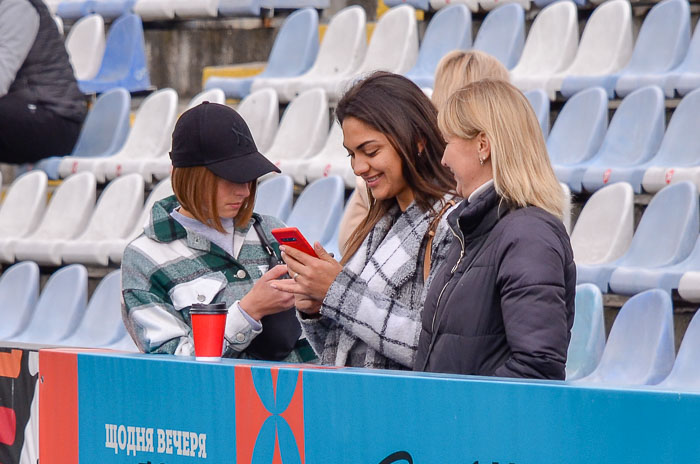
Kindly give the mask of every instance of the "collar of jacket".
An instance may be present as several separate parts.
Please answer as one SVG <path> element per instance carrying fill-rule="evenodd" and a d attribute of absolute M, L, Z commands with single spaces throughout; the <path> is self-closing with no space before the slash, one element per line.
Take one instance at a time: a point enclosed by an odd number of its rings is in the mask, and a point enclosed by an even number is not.
<path fill-rule="evenodd" d="M 177 240 L 186 239 L 187 246 L 193 249 L 207 252 L 212 251 L 212 246 L 219 248 L 212 244 L 208 239 L 200 234 L 186 229 L 169 214 L 180 205 L 175 196 L 173 195 L 156 202 L 152 208 L 148 223 L 144 228 L 144 232 L 146 236 L 158 242 L 167 243 Z M 252 220 L 245 228 L 240 230 L 245 235 L 252 224 Z"/>
<path fill-rule="evenodd" d="M 497 194 L 493 185 L 487 189 L 472 202 L 464 199 L 448 217 L 448 222 L 453 231 L 458 232 L 466 239 L 480 236 L 489 232 L 495 225 L 509 210 L 501 197 Z"/>

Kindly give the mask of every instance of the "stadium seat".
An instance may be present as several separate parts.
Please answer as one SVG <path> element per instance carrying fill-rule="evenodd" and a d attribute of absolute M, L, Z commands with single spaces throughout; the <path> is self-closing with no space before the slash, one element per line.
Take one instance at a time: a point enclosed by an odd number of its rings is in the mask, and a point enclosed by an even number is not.
<path fill-rule="evenodd" d="M 151 210 L 155 202 L 162 199 L 173 195 L 173 192 L 170 178 L 166 178 L 154 187 L 147 199 L 139 217 L 134 224 L 133 228 L 129 233 L 126 238 L 122 238 L 106 240 L 110 261 L 117 264 L 121 263 L 121 260 L 124 250 L 129 243 L 143 233 L 144 226 L 149 220 Z"/>
<path fill-rule="evenodd" d="M 134 13 L 140 16 L 143 21 L 172 20 L 175 15 L 175 4 L 169 0 L 136 0 L 133 9 Z"/>
<path fill-rule="evenodd" d="M 684 182 L 674 185 L 668 186 L 655 195 L 644 212 L 626 253 L 617 260 L 607 263 L 591 265 L 577 264 L 577 283 L 595 283 L 603 292 L 607 292 L 610 276 L 617 267 L 655 268 L 675 264 L 685 259 L 690 253 L 698 236 L 698 192 L 694 185 L 688 182 Z"/>
<path fill-rule="evenodd" d="M 135 0 L 93 0 L 90 6 L 90 11 L 100 15 L 106 19 L 114 19 L 126 14 L 132 13 Z"/>
<path fill-rule="evenodd" d="M 495 57 L 508 69 L 514 68 L 520 59 L 525 44 L 525 17 L 523 7 L 516 3 L 502 5 L 488 13 L 478 30 L 474 43 L 474 49 L 482 51 Z"/>
<path fill-rule="evenodd" d="M 350 160 L 347 151 L 343 145 L 343 136 L 342 127 L 335 120 L 324 145 L 320 152 L 307 160 L 301 162 L 297 172 L 295 173 L 298 177 L 298 183 L 309 183 L 321 178 L 333 175 L 339 175 L 344 179 L 346 187 L 351 189 L 355 187 L 355 176 L 351 168 Z"/>
<path fill-rule="evenodd" d="M 602 88 L 594 87 L 580 92 L 568 100 L 558 115 L 554 123 L 547 141 L 547 148 L 555 173 L 560 181 L 570 186 L 572 192 L 579 193 L 581 189 L 581 181 L 585 168 L 579 166 L 594 156 L 600 147 L 605 136 L 608 123 L 608 102 L 607 95 Z"/>
<path fill-rule="evenodd" d="M 434 75 L 439 61 L 449 52 L 453 50 L 465 50 L 472 47 L 472 30 L 471 13 L 465 5 L 457 4 L 442 9 L 430 20 L 422 40 L 416 64 L 404 75 L 421 87 L 433 88 L 434 82 Z"/>
<path fill-rule="evenodd" d="M 672 369 L 664 381 L 657 385 L 658 389 L 670 390 L 675 392 L 684 391 L 691 391 L 695 392 L 700 391 L 700 369 L 697 368 L 700 364 L 700 319 L 699 312 L 696 312 L 686 330 Z"/>
<path fill-rule="evenodd" d="M 577 51 L 578 43 L 578 29 L 577 8 L 571 0 L 562 0 L 547 6 L 537 15 L 530 28 L 520 60 L 511 73 L 511 82 L 517 87 L 524 91 L 540 88 L 545 89 L 548 81 L 556 74 L 566 69 L 573 61 Z"/>
<path fill-rule="evenodd" d="M 258 184 L 256 194 L 254 211 L 259 214 L 272 216 L 277 218 L 285 223 L 291 212 L 293 200 L 294 187 L 294 183 L 290 176 L 280 175 L 263 181 Z"/>
<path fill-rule="evenodd" d="M 598 365 L 605 347 L 605 329 L 602 296 L 600 290 L 593 284 L 583 284 L 576 287 L 575 308 L 575 315 L 567 354 L 566 373 L 566 380 L 575 380 L 589 375 Z"/>
<path fill-rule="evenodd" d="M 698 238 L 693 249 L 687 258 L 676 264 L 665 266 L 652 268 L 644 267 L 619 267 L 613 271 L 611 275 L 609 285 L 612 292 L 623 295 L 632 295 L 653 288 L 658 288 L 666 291 L 670 293 L 677 288 L 681 279 L 685 272 L 692 271 L 700 271 L 700 240 Z"/>
<path fill-rule="evenodd" d="M 700 122 L 700 89 L 696 89 L 683 98 L 674 112 L 658 153 L 645 164 L 638 168 L 638 173 L 643 174 L 642 181 L 642 188 L 648 192 L 655 192 L 667 185 L 685 181 L 692 181 L 696 186 L 700 185 L 700 158 L 698 154 L 700 150 L 700 133 L 697 129 Z"/>
<path fill-rule="evenodd" d="M 434 10 L 439 10 L 448 6 L 453 5 L 459 4 L 467 6 L 471 12 L 476 13 L 479 9 L 479 5 L 478 0 L 429 0 L 430 7 Z"/>
<path fill-rule="evenodd" d="M 654 156 L 659 149 L 664 136 L 665 120 L 665 108 L 664 95 L 660 88 L 653 86 L 647 86 L 633 92 L 622 101 L 612 118 L 603 142 L 597 153 L 586 167 L 582 179 L 582 185 L 585 190 L 592 192 L 608 184 L 619 182 L 629 182 L 636 193 L 640 193 L 643 170 L 638 168 Z"/>
<path fill-rule="evenodd" d="M 515 3 L 522 7 L 525 10 L 529 10 L 531 6 L 530 0 L 480 0 L 479 3 L 482 9 L 489 11 L 499 7 L 504 4 Z"/>
<path fill-rule="evenodd" d="M 14 256 L 17 261 L 28 260 L 35 261 L 40 264 L 61 265 L 60 249 L 64 241 L 78 236 L 84 230 L 94 210 L 96 191 L 96 183 L 93 174 L 85 172 L 74 175 L 65 180 L 54 192 L 39 225 L 31 235 L 18 239 L 14 243 Z"/>
<path fill-rule="evenodd" d="M 219 0 L 219 14 L 226 17 L 231 16 L 260 16 L 261 11 L 260 8 L 260 0 Z"/>
<path fill-rule="evenodd" d="M 126 331 L 121 314 L 121 270 L 114 270 L 101 279 L 93 293 L 88 303 L 83 317 L 79 324 L 69 337 L 60 340 L 60 345 L 66 346 L 88 348 L 100 348 L 110 346 L 124 338 Z"/>
<path fill-rule="evenodd" d="M 90 7 L 93 0 L 63 0 L 58 3 L 56 10 L 56 14 L 63 19 L 76 20 L 90 14 Z"/>
<path fill-rule="evenodd" d="M 175 15 L 180 18 L 191 18 L 216 17 L 218 13 L 219 0 L 170 0 L 174 5 Z"/>
<path fill-rule="evenodd" d="M 76 79 L 81 80 L 93 79 L 98 73 L 104 53 L 105 47 L 105 40 L 104 21 L 102 16 L 96 14 L 92 14 L 82 18 L 72 26 L 65 41 L 65 46 L 69 56 L 74 72 Z"/>
<path fill-rule="evenodd" d="M 137 347 L 130 334 L 125 330 L 125 335 L 118 341 L 104 347 L 109 349 L 130 352 L 140 352 L 139 348 Z"/>
<path fill-rule="evenodd" d="M 319 152 L 328 134 L 329 120 L 328 102 L 325 92 L 319 88 L 306 91 L 290 103 L 282 116 L 279 127 L 271 147 L 264 154 L 273 164 L 283 160 L 296 159 L 305 159 Z"/>
<path fill-rule="evenodd" d="M 88 113 L 73 151 L 69 156 L 76 158 L 100 158 L 112 156 L 123 147 L 129 134 L 130 126 L 130 114 L 131 100 L 129 92 L 122 88 L 115 88 L 100 95 Z M 43 159 L 30 166 L 45 171 L 49 179 L 55 180 L 60 178 L 60 166 L 65 158 L 57 156 Z"/>
<path fill-rule="evenodd" d="M 44 286 L 29 325 L 18 335 L 13 337 L 13 341 L 46 345 L 55 345 L 70 335 L 78 326 L 84 314 L 87 301 L 87 269 L 78 263 L 62 268 L 52 274 Z"/>
<path fill-rule="evenodd" d="M 289 77 L 298 76 L 310 69 L 314 62 L 319 51 L 318 18 L 317 11 L 309 7 L 294 12 L 285 20 L 276 37 L 268 59 L 267 65 L 263 72 L 255 76 L 239 78 L 210 77 L 205 84 L 205 89 L 220 88 L 224 90 L 227 98 L 243 98 L 250 93 L 252 84 L 255 79 L 277 77 Z"/>
<path fill-rule="evenodd" d="M 356 5 L 342 9 L 331 18 L 319 49 L 318 55 L 311 69 L 299 76 L 293 77 L 259 77 L 254 80 L 251 88 L 253 92 L 265 88 L 271 88 L 276 91 L 281 102 L 288 102 L 304 91 L 319 86 L 319 81 L 349 77 L 358 69 L 365 55 L 367 47 L 366 32 L 366 17 L 365 10 L 361 7 Z"/>
<path fill-rule="evenodd" d="M 409 5 L 416 9 L 424 11 L 429 11 L 431 7 L 428 0 L 385 0 L 385 5 L 390 8 L 391 8 L 405 4 Z"/>
<path fill-rule="evenodd" d="M 589 87 L 597 86 L 605 88 L 609 98 L 613 98 L 616 79 L 616 75 L 630 60 L 634 44 L 632 18 L 632 10 L 628 0 L 612 0 L 604 3 L 597 7 L 586 23 L 576 55 L 572 64 L 560 73 L 553 76 L 546 84 L 549 97 L 554 100 L 558 90 L 567 98 L 579 91 Z"/>
<path fill-rule="evenodd" d="M 352 77 L 340 76 L 319 81 L 319 85 L 325 89 L 330 101 L 338 101 L 342 95 L 354 82 L 358 78 L 379 70 L 401 74 L 405 73 L 413 67 L 418 55 L 418 35 L 415 11 L 410 5 L 402 5 L 391 9 L 380 18 L 376 25 L 368 46 L 366 55 L 359 68 L 354 71 Z"/>
<path fill-rule="evenodd" d="M 632 386 L 654 385 L 664 380 L 672 369 L 675 355 L 674 347 L 673 310 L 670 296 L 662 290 L 654 289 L 634 296 L 624 304 L 617 316 L 611 330 L 599 365 L 591 374 L 574 382 L 586 385 Z"/>
<path fill-rule="evenodd" d="M 686 271 L 680 279 L 678 286 L 678 293 L 684 300 L 696 303 L 700 303 L 700 271 Z"/>
<path fill-rule="evenodd" d="M 566 184 L 559 182 L 560 186 L 563 192 L 563 207 L 562 209 L 563 213 L 562 217 L 562 221 L 568 234 L 572 233 L 571 232 L 571 217 L 572 213 L 571 194 L 570 188 Z"/>
<path fill-rule="evenodd" d="M 37 263 L 26 261 L 14 265 L 6 269 L 0 277 L 0 299 L 3 303 L 0 307 L 0 340 L 10 340 L 26 328 L 34 312 L 39 294 L 40 273 Z"/>
<path fill-rule="evenodd" d="M 261 7 L 269 9 L 296 9 L 309 7 L 319 10 L 330 8 L 330 0 L 261 0 Z"/>
<path fill-rule="evenodd" d="M 96 265 L 107 266 L 109 262 L 109 243 L 114 240 L 125 238 L 134 228 L 143 207 L 144 197 L 144 180 L 139 174 L 131 174 L 116 179 L 108 184 L 98 199 L 95 209 L 86 228 L 77 238 L 67 240 L 58 247 L 57 265 L 61 263 L 61 258 L 64 263 L 80 263 L 88 265 Z"/>
<path fill-rule="evenodd" d="M 33 171 L 24 174 L 17 178 L 8 189 L 0 210 L 0 261 L 9 263 L 14 261 L 14 243 L 16 239 L 25 237 L 34 231 L 41 220 L 46 209 L 47 189 L 47 178 L 45 173 L 41 171 Z"/>
<path fill-rule="evenodd" d="M 98 73 L 94 78 L 87 80 L 79 80 L 78 85 L 83 93 L 101 93 L 116 87 L 123 87 L 132 92 L 147 90 L 151 87 L 145 52 L 145 46 L 142 23 L 140 18 L 133 14 L 125 14 L 112 23 L 107 36 L 104 55 Z"/>
<path fill-rule="evenodd" d="M 177 94 L 173 89 L 162 89 L 148 96 L 141 104 L 135 116 L 133 125 L 124 146 L 114 155 L 107 157 L 64 157 L 59 166 L 59 173 L 62 178 L 76 172 L 90 171 L 94 174 L 98 182 L 102 183 L 106 181 L 105 173 L 115 172 L 119 169 L 119 163 L 124 160 L 154 158 L 168 151 L 171 141 L 171 135 L 176 120 L 178 99 Z"/>
<path fill-rule="evenodd" d="M 606 186 L 595 193 L 587 200 L 580 213 L 570 238 L 575 260 L 578 265 L 593 265 L 611 262 L 620 257 L 627 251 L 632 240 L 634 229 L 634 195 L 633 190 L 629 184 L 620 182 Z"/>
<path fill-rule="evenodd" d="M 278 129 L 279 121 L 279 105 L 277 96 L 273 90 L 269 89 L 264 89 L 253 92 L 243 99 L 237 108 L 238 113 L 241 115 L 248 125 L 254 140 L 258 149 L 261 153 L 265 153 L 271 147 Z"/>
<path fill-rule="evenodd" d="M 674 94 L 673 83 L 669 76 L 668 72 L 679 65 L 687 54 L 690 37 L 690 12 L 687 0 L 664 0 L 653 7 L 647 15 L 640 29 L 632 56 L 628 65 L 620 71 L 615 87 L 615 93 L 622 98 L 637 89 L 649 85 L 657 85 L 662 87 L 667 98 L 671 98 Z"/>
<path fill-rule="evenodd" d="M 536 89 L 525 92 L 524 94 L 530 103 L 539 122 L 544 137 L 547 138 L 549 133 L 550 102 L 545 91 L 541 89 Z"/>
<path fill-rule="evenodd" d="M 684 96 L 693 90 L 700 87 L 700 24 L 695 29 L 686 56 L 679 66 L 669 72 L 669 79 L 678 94 Z"/>
<path fill-rule="evenodd" d="M 168 155 L 171 149 L 171 142 L 166 150 L 154 156 L 140 157 L 136 157 L 129 159 L 122 159 L 117 162 L 105 162 L 102 169 L 105 177 L 107 181 L 126 174 L 136 173 L 142 176 L 145 182 L 150 184 L 154 178 L 163 178 L 169 175 L 171 170 L 171 162 Z M 211 89 L 200 92 L 191 99 L 186 107 L 185 111 L 194 107 L 206 101 L 212 103 L 225 104 L 225 97 L 224 92 L 220 89 Z"/>
<path fill-rule="evenodd" d="M 297 227 L 312 245 L 317 241 L 323 244 L 329 243 L 332 239 L 342 214 L 343 210 L 345 188 L 343 180 L 337 176 L 332 176 L 327 178 L 319 179 L 306 187 L 296 201 L 287 222 L 290 227 Z"/>

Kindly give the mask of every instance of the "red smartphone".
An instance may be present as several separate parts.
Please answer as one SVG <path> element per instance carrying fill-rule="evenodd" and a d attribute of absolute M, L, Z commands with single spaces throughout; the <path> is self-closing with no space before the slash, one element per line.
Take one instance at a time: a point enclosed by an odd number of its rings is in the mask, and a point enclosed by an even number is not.
<path fill-rule="evenodd" d="M 296 249 L 314 257 L 318 257 L 313 248 L 296 227 L 288 227 L 286 228 L 281 228 L 273 229 L 270 231 L 280 245 L 288 246 Z"/>

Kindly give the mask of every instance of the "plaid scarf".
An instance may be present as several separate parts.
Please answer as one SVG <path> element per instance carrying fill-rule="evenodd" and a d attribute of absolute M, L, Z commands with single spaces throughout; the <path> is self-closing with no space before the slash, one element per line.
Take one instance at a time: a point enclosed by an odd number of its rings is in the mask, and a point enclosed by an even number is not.
<path fill-rule="evenodd" d="M 332 284 L 323 302 L 320 318 L 302 320 L 302 327 L 323 364 L 394 369 L 412 369 L 421 327 L 421 317 L 427 286 L 423 279 L 423 262 L 429 224 L 448 197 L 435 203 L 432 210 L 422 211 L 414 202 L 403 212 L 395 205 L 370 232 L 361 246 Z M 441 217 L 432 246 L 431 270 L 427 282 L 428 286 L 445 257 L 452 237 L 446 220 L 451 208 Z"/>

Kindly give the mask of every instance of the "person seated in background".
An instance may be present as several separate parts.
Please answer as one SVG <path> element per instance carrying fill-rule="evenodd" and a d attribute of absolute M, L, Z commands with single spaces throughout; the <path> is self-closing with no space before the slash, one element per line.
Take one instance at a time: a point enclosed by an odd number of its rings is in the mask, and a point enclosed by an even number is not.
<path fill-rule="evenodd" d="M 574 314 L 576 270 L 569 238 L 562 222 L 562 191 L 551 166 L 539 123 L 526 97 L 511 84 L 498 80 L 480 80 L 459 90 L 448 98 L 438 117 L 439 125 L 448 143 L 441 161 L 453 173 L 459 193 L 464 199 L 448 218 L 454 237 L 448 251 L 448 258 L 431 283 L 426 299 L 415 369 L 421 371 L 525 378 L 564 379 L 567 351 Z"/>
<path fill-rule="evenodd" d="M 166 353 L 189 356 L 194 354 L 189 308 L 196 303 L 225 303 L 228 308 L 223 356 L 301 361 L 298 357 L 290 356 L 302 331 L 294 312 L 294 296 L 271 287 L 272 281 L 286 275 L 287 269 L 280 260 L 278 244 L 270 234 L 271 229 L 285 226 L 277 218 L 254 214 L 256 179 L 267 173 L 280 171 L 258 151 L 246 123 L 236 111 L 224 105 L 206 102 L 184 113 L 175 126 L 170 156 L 173 164 L 172 184 L 175 195 L 155 203 L 143 233 L 126 248 L 122 262 L 122 310 L 124 323 L 138 347 L 146 353 Z"/>
<path fill-rule="evenodd" d="M 23 163 L 34 162 L 46 157 L 71 154 L 87 113 L 86 99 L 78 87 L 63 40 L 51 15 L 42 0 L 0 0 L 0 163 Z"/>
<path fill-rule="evenodd" d="M 474 81 L 487 78 L 500 79 L 509 82 L 509 74 L 506 68 L 494 57 L 486 53 L 475 50 L 456 50 L 450 52 L 441 59 L 436 69 L 434 83 L 434 87 L 431 99 L 435 107 L 439 110 L 449 96 L 455 91 Z M 342 253 L 352 232 L 366 215 L 369 208 L 369 201 L 365 193 L 366 187 L 361 177 L 357 177 L 355 193 L 349 200 L 340 223 L 338 245 Z"/>
<path fill-rule="evenodd" d="M 282 255 L 294 280 L 275 281 L 272 285 L 295 294 L 296 305 L 305 335 L 323 364 L 379 368 L 408 369 L 413 367 L 426 285 L 443 260 L 450 234 L 446 222 L 446 211 L 453 206 L 454 182 L 448 170 L 439 164 L 445 143 L 437 126 L 437 112 L 427 97 L 413 82 L 396 74 L 377 72 L 352 86 L 337 105 L 336 114 L 343 131 L 344 141 L 354 172 L 365 180 L 371 205 L 367 214 L 351 235 L 341 262 L 337 262 L 316 242 L 314 246 L 318 259 L 290 247 L 282 247 Z"/>

